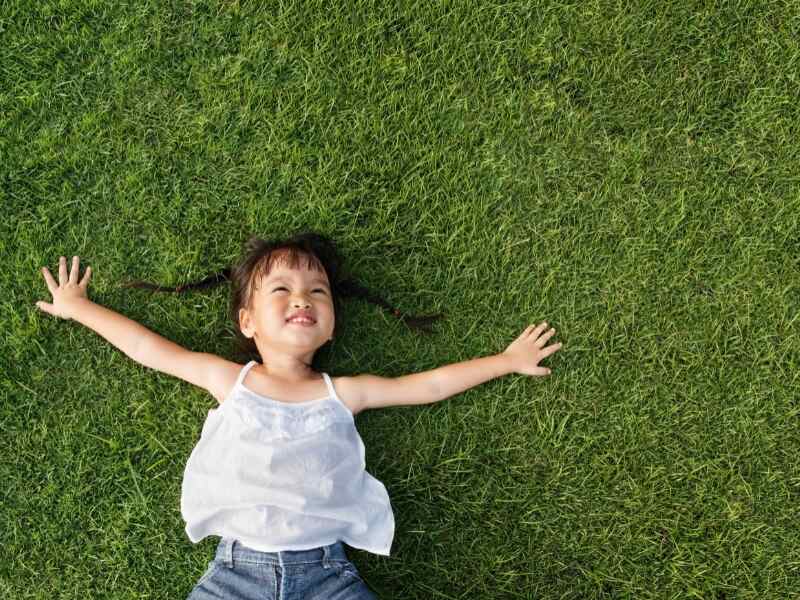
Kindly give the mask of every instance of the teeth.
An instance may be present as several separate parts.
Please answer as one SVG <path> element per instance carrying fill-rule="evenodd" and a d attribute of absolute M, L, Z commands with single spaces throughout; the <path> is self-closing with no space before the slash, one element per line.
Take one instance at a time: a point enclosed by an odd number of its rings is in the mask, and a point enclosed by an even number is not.
<path fill-rule="evenodd" d="M 290 322 L 295 322 L 312 323 L 313 321 L 309 319 L 301 318 L 293 318 L 295 319 L 290 319 Z"/>

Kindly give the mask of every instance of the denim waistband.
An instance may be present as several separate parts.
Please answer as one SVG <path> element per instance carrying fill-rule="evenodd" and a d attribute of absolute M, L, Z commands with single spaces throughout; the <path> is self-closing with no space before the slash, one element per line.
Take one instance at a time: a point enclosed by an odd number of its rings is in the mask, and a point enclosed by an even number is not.
<path fill-rule="evenodd" d="M 331 544 L 304 550 L 291 550 L 272 552 L 264 552 L 246 546 L 234 538 L 222 537 L 216 549 L 215 559 L 225 563 L 230 568 L 234 567 L 236 563 L 268 564 L 279 566 L 290 564 L 313 563 L 322 563 L 324 568 L 328 568 L 331 564 L 348 560 L 342 540 Z"/>

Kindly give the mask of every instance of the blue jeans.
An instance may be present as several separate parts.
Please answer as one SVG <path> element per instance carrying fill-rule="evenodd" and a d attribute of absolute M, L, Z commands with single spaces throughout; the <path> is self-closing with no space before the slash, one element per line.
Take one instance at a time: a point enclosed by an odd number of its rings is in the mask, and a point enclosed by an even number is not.
<path fill-rule="evenodd" d="M 221 538 L 214 557 L 186 600 L 378 600 L 376 595 L 368 588 L 354 565 L 346 556 L 343 542 L 338 541 L 333 544 L 306 550 L 295 551 L 263 552 L 250 548 L 231 538 Z"/>

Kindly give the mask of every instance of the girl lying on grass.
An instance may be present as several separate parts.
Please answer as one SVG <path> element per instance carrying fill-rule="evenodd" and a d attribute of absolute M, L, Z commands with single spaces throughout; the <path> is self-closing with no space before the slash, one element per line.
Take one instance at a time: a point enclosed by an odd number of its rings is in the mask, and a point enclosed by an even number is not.
<path fill-rule="evenodd" d="M 220 404 L 208 413 L 200 438 L 185 465 L 180 506 L 189 539 L 195 544 L 208 536 L 221 537 L 215 556 L 192 590 L 189 599 L 272 597 L 376 599 L 347 555 L 343 544 L 389 557 L 394 534 L 394 516 L 385 485 L 365 471 L 365 450 L 353 417 L 365 409 L 436 403 L 494 378 L 513 373 L 535 376 L 551 374 L 538 363 L 561 348 L 562 344 L 544 345 L 556 332 L 545 323 L 529 326 L 501 353 L 394 378 L 366 374 L 332 378 L 312 365 L 316 351 L 336 335 L 336 318 L 342 297 L 360 297 L 385 307 L 415 329 L 426 332 L 431 321 L 441 316 L 407 317 L 341 273 L 341 262 L 333 241 L 315 233 L 303 233 L 284 240 L 248 239 L 243 256 L 234 268 L 193 284 L 170 289 L 139 281 L 128 286 L 164 291 L 182 291 L 230 281 L 232 286 L 231 314 L 240 348 L 247 355 L 261 357 L 242 365 L 212 354 L 187 350 L 125 317 L 88 300 L 89 266 L 79 282 L 79 257 L 75 256 L 68 274 L 65 256 L 60 257 L 58 283 L 44 266 L 42 272 L 53 302 L 36 302 L 37 307 L 50 315 L 77 321 L 98 333 L 135 361 L 206 389 Z"/>

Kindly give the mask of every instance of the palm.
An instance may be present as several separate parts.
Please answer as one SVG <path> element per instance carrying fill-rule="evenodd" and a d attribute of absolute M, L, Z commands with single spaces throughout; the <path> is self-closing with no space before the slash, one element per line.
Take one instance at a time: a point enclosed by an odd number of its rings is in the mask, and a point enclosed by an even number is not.
<path fill-rule="evenodd" d="M 87 288 L 91 274 L 91 267 L 87 267 L 82 280 L 78 281 L 79 271 L 79 257 L 74 255 L 71 272 L 67 273 L 66 257 L 61 256 L 59 264 L 59 279 L 57 283 L 46 267 L 42 267 L 42 272 L 47 286 L 52 296 L 52 303 L 39 302 L 35 305 L 45 312 L 66 319 L 72 318 L 72 310 L 78 302 L 88 298 Z"/>
<path fill-rule="evenodd" d="M 551 373 L 548 368 L 539 366 L 539 362 L 557 351 L 563 346 L 561 342 L 545 347 L 545 343 L 556 333 L 552 327 L 549 331 L 545 331 L 548 323 L 544 322 L 537 326 L 531 325 L 523 331 L 521 335 L 509 345 L 503 354 L 509 357 L 512 362 L 514 372 L 521 374 L 542 376 Z"/>

